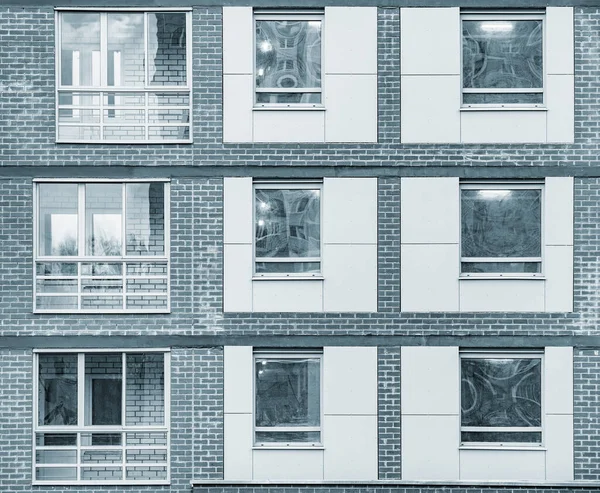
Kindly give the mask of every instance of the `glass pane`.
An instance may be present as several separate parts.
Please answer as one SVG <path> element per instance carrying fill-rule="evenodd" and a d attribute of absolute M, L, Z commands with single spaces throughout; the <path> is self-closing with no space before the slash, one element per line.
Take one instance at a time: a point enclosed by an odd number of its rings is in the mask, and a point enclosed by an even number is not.
<path fill-rule="evenodd" d="M 64 141 L 75 141 L 96 140 L 100 140 L 100 127 L 88 126 L 65 126 L 59 124 L 58 129 L 58 139 Z"/>
<path fill-rule="evenodd" d="M 269 189 L 257 190 L 255 198 L 256 257 L 320 257 L 320 190 L 316 189 L 279 190 Z"/>
<path fill-rule="evenodd" d="M 66 447 L 73 447 L 77 445 L 77 434 L 46 433 L 37 433 L 36 436 L 36 445 L 39 446 Z"/>
<path fill-rule="evenodd" d="M 145 93 L 141 92 L 105 92 L 104 95 L 104 105 L 107 106 L 115 105 L 133 107 L 141 106 L 145 106 Z"/>
<path fill-rule="evenodd" d="M 39 244 L 39 255 L 44 256 L 74 256 L 78 254 L 77 244 L 78 240 L 78 184 L 71 184 L 41 183 L 38 188 L 39 210 L 38 218 Z"/>
<path fill-rule="evenodd" d="M 148 13 L 148 84 L 152 86 L 183 86 L 187 84 L 186 63 L 187 58 L 186 49 L 186 13 Z"/>
<path fill-rule="evenodd" d="M 122 355 L 118 353 L 93 353 L 85 355 L 85 395 L 86 399 L 85 420 L 85 425 L 118 425 L 122 423 L 121 417 L 122 401 Z"/>
<path fill-rule="evenodd" d="M 138 263 L 128 262 L 126 271 L 128 276 L 145 276 L 149 275 L 154 276 L 167 276 L 167 262 L 148 262 Z"/>
<path fill-rule="evenodd" d="M 256 262 L 256 273 L 272 273 L 274 274 L 281 273 L 285 274 L 290 273 L 316 273 L 320 272 L 320 262 Z"/>
<path fill-rule="evenodd" d="M 126 301 L 126 308 L 130 309 L 149 310 L 167 310 L 167 299 L 166 295 L 160 296 L 147 295 L 149 296 L 127 296 Z"/>
<path fill-rule="evenodd" d="M 543 104 L 543 93 L 463 93 L 463 104 L 495 104 L 499 105 L 506 104 Z"/>
<path fill-rule="evenodd" d="M 49 279 L 38 279 L 36 282 L 36 291 L 39 293 L 77 293 L 77 280 Z"/>
<path fill-rule="evenodd" d="M 81 467 L 81 480 L 92 481 L 122 480 L 122 469 L 119 467 Z"/>
<path fill-rule="evenodd" d="M 100 34 L 100 14 L 80 12 L 72 13 L 62 12 L 60 16 L 61 22 L 60 58 L 61 82 L 62 86 L 101 86 Z"/>
<path fill-rule="evenodd" d="M 541 257 L 541 190 L 495 189 L 482 189 L 480 190 L 462 190 L 461 197 L 462 237 L 462 257 Z"/>
<path fill-rule="evenodd" d="M 189 92 L 148 92 L 148 104 L 151 106 L 184 106 L 189 109 L 190 100 L 189 96 Z"/>
<path fill-rule="evenodd" d="M 122 140 L 126 141 L 135 140 L 141 140 L 145 139 L 145 127 L 141 126 L 128 126 L 122 125 L 120 126 L 108 126 L 104 128 L 104 139 L 109 140 Z"/>
<path fill-rule="evenodd" d="M 122 271 L 123 263 L 94 262 L 94 263 L 82 263 L 82 276 L 93 276 L 118 277 L 122 275 Z"/>
<path fill-rule="evenodd" d="M 277 21 L 271 20 L 256 21 L 256 87 L 265 88 L 301 88 L 305 87 L 316 88 L 321 87 L 321 21 L 317 20 L 310 21 L 286 20 Z"/>
<path fill-rule="evenodd" d="M 100 447 L 113 446 L 117 446 L 121 445 L 122 441 L 122 433 L 81 433 L 81 446 L 91 446 Z"/>
<path fill-rule="evenodd" d="M 82 279 L 81 283 L 82 293 L 84 294 L 105 293 L 109 293 L 116 294 L 122 292 L 123 284 L 121 280 L 99 279 Z"/>
<path fill-rule="evenodd" d="M 107 79 L 107 86 L 143 87 L 145 82 L 144 77 L 144 13 L 111 12 L 107 14 L 107 40 L 108 40 L 106 57 Z"/>
<path fill-rule="evenodd" d="M 320 442 L 320 432 L 261 432 L 257 431 L 255 434 L 255 440 L 259 443 L 290 443 L 295 442 L 318 443 Z"/>
<path fill-rule="evenodd" d="M 139 124 L 143 124 L 145 121 L 145 114 L 143 110 L 108 109 L 105 109 L 103 116 L 103 121 L 110 124 L 119 123 L 126 125 Z M 120 104 L 119 101 L 113 101 L 112 105 Z M 114 129 L 110 130 L 114 133 Z"/>
<path fill-rule="evenodd" d="M 86 255 L 99 256 L 121 256 L 122 235 L 121 231 L 122 225 L 121 219 L 122 209 L 122 184 L 85 184 L 86 199 L 85 203 Z"/>
<path fill-rule="evenodd" d="M 59 109 L 58 118 L 59 123 L 81 123 L 85 124 L 94 123 L 100 123 L 100 112 L 96 110 L 84 109 L 80 110 L 76 109 Z"/>
<path fill-rule="evenodd" d="M 189 110 L 186 108 L 176 109 L 149 110 L 148 115 L 149 123 L 164 123 L 189 124 Z M 160 126 L 155 128 L 161 128 Z"/>
<path fill-rule="evenodd" d="M 91 465 L 98 464 L 115 463 L 117 464 L 122 462 L 122 450 L 100 450 L 85 450 L 81 452 L 81 460 L 82 464 Z"/>
<path fill-rule="evenodd" d="M 37 467 L 36 470 L 36 479 L 40 481 L 73 481 L 77 479 L 77 468 L 51 468 Z"/>
<path fill-rule="evenodd" d="M 541 273 L 541 262 L 479 262 L 461 262 L 461 272 L 464 273 Z"/>
<path fill-rule="evenodd" d="M 138 466 L 136 467 L 126 467 L 126 479 L 131 480 L 167 480 L 167 466 Z"/>
<path fill-rule="evenodd" d="M 78 301 L 77 297 L 71 296 L 51 296 L 36 296 L 36 308 L 42 310 L 74 310 L 78 308 Z"/>
<path fill-rule="evenodd" d="M 165 420 L 164 397 L 164 355 L 159 353 L 126 354 L 127 366 L 126 391 L 126 425 L 163 425 Z"/>
<path fill-rule="evenodd" d="M 137 432 L 135 433 L 127 433 L 126 442 L 127 440 L 127 445 L 150 445 L 163 446 L 167 444 L 167 437 L 166 433 L 162 432 L 154 432 L 150 433 L 146 432 L 143 433 Z"/>
<path fill-rule="evenodd" d="M 38 396 L 38 424 L 54 426 L 71 425 L 77 425 L 77 354 L 39 354 L 39 370 L 38 381 L 39 385 Z M 56 435 L 56 442 L 66 441 L 70 445 L 70 436 Z M 52 440 L 44 445 L 58 445 L 62 443 L 53 443 Z"/>
<path fill-rule="evenodd" d="M 137 449 L 127 449 L 126 459 L 128 463 L 148 463 L 167 462 L 167 453 L 166 449 L 159 450 Z"/>
<path fill-rule="evenodd" d="M 81 308 L 88 310 L 117 310 L 123 308 L 123 298 L 120 296 L 82 296 L 81 303 Z"/>
<path fill-rule="evenodd" d="M 259 104 L 321 104 L 321 93 L 270 93 L 258 92 L 256 95 L 256 102 Z"/>
<path fill-rule="evenodd" d="M 36 463 L 41 464 L 75 464 L 77 457 L 77 450 L 37 450 L 36 453 Z"/>
<path fill-rule="evenodd" d="M 461 425 L 483 427 L 541 427 L 541 359 L 536 358 L 476 359 L 461 358 Z"/>
<path fill-rule="evenodd" d="M 139 255 L 143 256 L 164 255 L 165 251 L 165 236 L 164 183 L 132 183 L 126 185 L 126 195 L 127 199 L 126 208 L 126 255 Z"/>
<path fill-rule="evenodd" d="M 127 282 L 127 286 L 126 286 L 128 294 L 145 293 L 160 293 L 167 294 L 167 279 L 128 279 Z"/>
<path fill-rule="evenodd" d="M 481 442 L 512 443 L 541 443 L 541 432 L 461 432 L 461 442 Z"/>
<path fill-rule="evenodd" d="M 281 359 L 257 358 L 255 363 L 256 377 L 256 427 L 299 426 L 320 426 L 320 360 L 316 358 L 294 359 Z"/>
<path fill-rule="evenodd" d="M 468 88 L 543 88 L 543 41 L 541 20 L 466 20 L 462 22 L 463 36 L 463 87 Z"/>
<path fill-rule="evenodd" d="M 77 263 L 47 262 L 40 262 L 36 264 L 36 274 L 39 276 L 77 276 Z"/>
<path fill-rule="evenodd" d="M 100 92 L 71 92 L 61 91 L 58 96 L 59 100 L 59 105 L 90 106 L 100 106 Z M 77 110 L 73 109 L 75 115 Z"/>
<path fill-rule="evenodd" d="M 185 140 L 189 139 L 189 126 L 149 126 L 148 129 L 148 138 L 151 140 Z"/>

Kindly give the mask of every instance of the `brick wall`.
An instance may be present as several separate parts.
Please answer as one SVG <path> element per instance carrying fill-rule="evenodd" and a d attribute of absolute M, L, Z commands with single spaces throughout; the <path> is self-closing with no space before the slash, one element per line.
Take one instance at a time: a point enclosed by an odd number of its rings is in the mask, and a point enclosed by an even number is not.
<path fill-rule="evenodd" d="M 401 479 L 401 418 L 400 385 L 401 381 L 400 368 L 400 347 L 378 347 L 378 403 L 379 479 L 391 480 L 396 479 Z"/>

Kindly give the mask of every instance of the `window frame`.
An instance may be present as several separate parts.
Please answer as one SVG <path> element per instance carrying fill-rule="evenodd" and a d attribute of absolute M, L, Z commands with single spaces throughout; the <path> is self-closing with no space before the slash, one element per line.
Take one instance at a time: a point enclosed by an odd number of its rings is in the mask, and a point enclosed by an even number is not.
<path fill-rule="evenodd" d="M 460 183 L 459 192 L 459 273 L 460 279 L 545 279 L 545 274 L 545 183 L 537 181 L 525 182 L 505 181 L 485 182 L 468 181 Z M 463 257 L 462 252 L 462 190 L 540 190 L 540 237 L 541 257 Z M 519 272 L 490 272 L 472 273 L 462 272 L 462 262 L 494 263 L 537 262 L 540 266 L 540 272 L 535 273 Z"/>
<path fill-rule="evenodd" d="M 253 30 L 252 49 L 253 57 L 252 64 L 253 70 L 252 74 L 253 80 L 253 110 L 325 110 L 324 95 L 324 78 L 323 74 L 324 60 L 324 38 L 323 34 L 325 30 L 325 14 L 324 10 L 313 9 L 277 10 L 268 10 L 255 9 L 253 12 Z M 321 21 L 321 83 L 319 88 L 258 88 L 256 81 L 257 68 L 256 63 L 256 25 L 257 21 L 280 21 L 283 20 L 309 21 Z M 321 96 L 321 103 L 258 103 L 256 94 L 261 93 L 319 93 Z"/>
<path fill-rule="evenodd" d="M 56 349 L 33 349 L 33 415 L 32 438 L 32 485 L 58 485 L 169 485 L 171 481 L 171 361 L 169 348 L 114 348 L 68 349 L 54 348 Z M 84 465 L 81 461 L 81 453 L 86 450 L 93 450 L 93 446 L 103 450 L 121 451 L 122 460 L 119 464 L 122 469 L 122 475 L 125 476 L 128 464 L 138 467 L 148 466 L 148 463 L 130 463 L 126 461 L 127 449 L 139 450 L 145 447 L 151 450 L 166 450 L 166 463 L 150 463 L 150 466 L 160 465 L 166 467 L 166 479 L 156 480 L 145 479 L 141 480 L 104 480 L 100 479 L 86 480 L 80 479 L 74 480 L 36 479 L 36 468 L 75 468 L 79 479 Z M 77 354 L 77 425 L 39 425 L 39 358 L 40 354 Z M 160 426 L 147 425 L 143 426 L 126 425 L 126 402 L 127 362 L 126 355 L 142 353 L 163 354 L 164 406 L 164 425 Z M 87 378 L 85 364 L 86 355 L 96 353 L 121 354 L 122 368 L 121 380 L 122 392 L 122 425 L 85 425 L 85 417 L 89 400 L 85 390 Z M 77 436 L 76 446 L 61 446 L 61 451 L 76 450 L 76 463 L 37 464 L 36 451 L 54 449 L 56 445 L 37 446 L 36 434 L 70 434 Z M 104 445 L 82 444 L 82 435 L 94 433 L 111 433 L 123 435 L 127 433 L 165 433 L 166 439 L 165 445 L 150 446 L 136 445 L 128 445 L 122 438 L 121 445 Z M 111 466 L 107 464 L 91 464 L 90 467 Z"/>
<path fill-rule="evenodd" d="M 252 226 L 253 242 L 252 246 L 253 260 L 253 265 L 252 272 L 253 280 L 276 280 L 323 279 L 323 237 L 323 180 L 290 181 L 286 183 L 286 181 L 254 180 L 252 186 Z M 256 252 L 256 246 L 257 242 L 256 233 L 256 190 L 316 190 L 319 189 L 319 218 L 320 244 L 319 249 L 320 253 L 320 257 L 257 257 Z M 268 273 L 257 273 L 256 266 L 257 262 L 276 263 L 302 263 L 319 262 L 320 266 L 319 272 L 312 273 L 308 272 Z"/>
<path fill-rule="evenodd" d="M 544 400 L 545 392 L 545 355 L 543 350 L 513 350 L 489 349 L 460 349 L 459 354 L 459 425 L 460 449 L 531 449 L 536 450 L 545 449 L 546 434 L 545 429 L 545 404 Z M 462 359 L 540 359 L 540 411 L 541 425 L 537 427 L 471 427 L 462 425 Z M 540 442 L 462 442 L 462 431 L 467 432 L 495 432 L 499 431 L 510 432 L 538 432 L 542 435 Z"/>
<path fill-rule="evenodd" d="M 147 179 L 33 179 L 33 244 L 32 301 L 33 313 L 96 314 L 102 313 L 119 314 L 146 313 L 166 314 L 171 312 L 171 274 L 170 235 L 171 226 L 170 219 L 170 179 Z M 78 256 L 62 256 L 40 255 L 39 248 L 39 228 L 40 224 L 39 203 L 39 190 L 41 184 L 74 184 L 78 186 Z M 163 183 L 164 201 L 164 255 L 148 256 L 135 256 L 126 254 L 127 233 L 126 226 L 127 217 L 126 212 L 126 184 L 142 184 Z M 86 214 L 83 188 L 89 184 L 122 184 L 121 231 L 121 248 L 122 254 L 118 256 L 94 256 L 85 254 L 85 220 Z M 91 262 L 119 263 L 124 264 L 121 276 L 123 284 L 123 291 L 117 295 L 123 298 L 122 308 L 117 309 L 109 308 L 92 309 L 88 308 L 81 308 L 83 295 L 82 284 L 83 273 L 80 265 Z M 37 303 L 38 295 L 50 297 L 48 293 L 38 292 L 37 285 L 38 276 L 36 267 L 38 263 L 47 262 L 75 263 L 77 267 L 77 291 L 68 295 L 78 297 L 78 308 L 38 308 Z M 125 269 L 127 263 L 166 263 L 166 293 L 162 295 L 158 293 L 149 293 L 148 296 L 165 296 L 167 305 L 163 308 L 144 309 L 140 308 L 127 308 L 127 288 L 126 284 L 128 276 Z M 53 276 L 53 279 L 58 280 L 65 276 Z M 106 294 L 106 296 L 117 296 L 114 294 Z M 143 292 L 137 295 L 144 296 Z"/>
<path fill-rule="evenodd" d="M 460 110 L 512 110 L 516 109 L 537 110 L 547 110 L 547 63 L 548 59 L 546 47 L 546 35 L 547 27 L 545 10 L 532 10 L 524 11 L 508 10 L 504 11 L 498 10 L 490 10 L 470 11 L 460 12 L 460 82 L 461 90 L 460 99 L 461 103 Z M 542 53 L 543 61 L 542 88 L 464 88 L 463 58 L 463 21 L 479 21 L 519 21 L 536 20 L 542 22 Z M 464 93 L 471 94 L 499 94 L 542 93 L 542 103 L 486 103 L 468 104 L 464 103 Z"/>
<path fill-rule="evenodd" d="M 193 116 L 192 51 L 192 8 L 158 8 L 149 6 L 138 8 L 109 7 L 105 8 L 91 7 L 65 7 L 55 8 L 55 143 L 131 144 L 186 144 L 193 143 Z M 107 48 L 107 29 L 103 28 L 106 24 L 107 13 L 144 13 L 144 78 L 148 77 L 148 14 L 159 13 L 183 13 L 186 17 L 186 85 L 176 86 L 172 85 L 158 86 L 149 86 L 146 79 L 143 87 L 111 86 L 106 85 L 107 69 L 101 70 L 102 83 L 98 86 L 62 86 L 61 73 L 61 43 L 62 39 L 61 28 L 61 17 L 63 13 L 78 13 L 76 12 L 96 13 L 100 15 L 101 34 L 100 49 L 101 67 L 105 66 L 104 61 Z M 107 110 L 144 110 L 144 122 L 132 124 L 130 126 L 144 127 L 146 139 L 102 139 L 105 127 L 119 127 L 128 125 L 107 125 L 104 121 L 103 113 L 106 108 L 104 101 L 105 93 L 144 93 L 145 106 L 115 105 Z M 187 125 L 169 122 L 149 123 L 148 113 L 157 106 L 148 104 L 148 94 L 153 92 L 168 93 L 187 93 L 189 98 Z M 59 109 L 96 110 L 100 112 L 98 123 L 60 124 Z M 75 109 L 74 105 L 59 105 L 59 96 L 61 92 L 76 92 L 99 93 L 99 106 L 79 105 Z M 100 130 L 100 139 L 75 139 L 59 137 L 59 130 L 61 126 L 77 127 L 82 126 L 97 126 Z M 151 126 L 188 128 L 188 139 L 157 139 L 149 137 L 149 130 Z M 172 109 L 168 104 L 160 109 Z M 174 109 L 184 109 L 183 105 Z"/>
<path fill-rule="evenodd" d="M 323 448 L 323 428 L 324 412 L 323 399 L 324 395 L 323 374 L 323 353 L 322 349 L 312 349 L 308 348 L 300 350 L 279 350 L 259 349 L 253 350 L 252 369 L 252 449 L 316 449 Z M 319 415 L 320 423 L 319 427 L 256 427 L 256 421 L 257 390 L 256 373 L 256 368 L 257 360 L 262 359 L 287 359 L 291 360 L 308 359 L 319 359 L 319 397 L 320 411 Z M 319 432 L 320 442 L 260 442 L 256 440 L 256 431 L 291 432 Z"/>

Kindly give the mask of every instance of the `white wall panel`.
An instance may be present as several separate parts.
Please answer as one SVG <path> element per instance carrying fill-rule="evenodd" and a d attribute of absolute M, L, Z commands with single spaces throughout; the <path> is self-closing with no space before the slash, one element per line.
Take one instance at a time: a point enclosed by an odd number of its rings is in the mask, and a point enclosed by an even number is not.
<path fill-rule="evenodd" d="M 401 246 L 401 311 L 406 312 L 450 312 L 459 310 L 459 246 L 455 244 L 410 244 Z"/>
<path fill-rule="evenodd" d="M 459 416 L 408 416 L 402 415 L 402 480 L 441 480 L 450 481 L 459 479 Z"/>
<path fill-rule="evenodd" d="M 254 46 L 252 41 L 254 36 L 253 15 L 252 7 L 231 7 L 223 6 L 223 74 L 252 74 L 253 70 Z"/>
<path fill-rule="evenodd" d="M 574 479 L 573 462 L 573 415 L 547 415 L 545 423 L 545 442 L 547 450 L 546 455 L 546 480 L 551 481 L 570 481 Z"/>
<path fill-rule="evenodd" d="M 544 359 L 544 381 L 546 385 L 544 408 L 546 415 L 551 414 L 573 414 L 573 347 L 546 347 Z"/>
<path fill-rule="evenodd" d="M 543 312 L 545 304 L 544 296 L 545 288 L 543 280 L 512 280 L 508 279 L 492 280 L 460 280 L 460 312 Z"/>
<path fill-rule="evenodd" d="M 401 142 L 406 143 L 459 143 L 461 138 L 460 119 L 460 75 L 438 76 L 418 76 L 402 75 L 401 80 Z"/>
<path fill-rule="evenodd" d="M 460 480 L 499 480 L 509 481 L 530 480 L 543 481 L 545 477 L 545 451 L 540 448 L 540 450 L 460 450 Z"/>
<path fill-rule="evenodd" d="M 223 75 L 223 142 L 252 142 L 252 133 L 253 129 L 252 124 L 253 77 L 252 75 Z"/>
<path fill-rule="evenodd" d="M 304 450 L 267 450 L 257 449 L 253 451 L 254 476 L 254 480 L 263 481 L 286 480 L 317 481 L 323 479 L 323 450 L 314 450 L 310 449 Z"/>
<path fill-rule="evenodd" d="M 323 281 L 319 280 L 302 280 L 294 281 L 283 280 L 261 281 L 253 281 L 253 312 L 321 312 L 323 309 Z"/>
<path fill-rule="evenodd" d="M 574 79 L 573 75 L 548 75 L 546 79 L 546 98 L 548 110 L 547 115 L 547 143 L 574 143 Z"/>
<path fill-rule="evenodd" d="M 278 110 L 261 110 L 259 111 L 253 111 L 253 128 L 254 142 L 324 142 L 324 129 L 325 123 L 324 111 Z"/>
<path fill-rule="evenodd" d="M 377 245 L 351 245 L 325 244 L 323 252 L 324 295 L 323 293 L 324 312 L 377 312 Z"/>
<path fill-rule="evenodd" d="M 223 308 L 224 312 L 252 312 L 252 277 L 253 267 L 252 244 L 224 244 L 224 251 L 223 282 Z"/>
<path fill-rule="evenodd" d="M 252 392 L 253 382 L 253 350 L 251 346 L 224 346 L 224 413 L 244 413 L 251 414 L 253 411 L 253 396 Z"/>
<path fill-rule="evenodd" d="M 544 143 L 546 139 L 546 111 L 462 111 L 461 116 L 461 140 L 465 143 Z"/>
<path fill-rule="evenodd" d="M 545 312 L 573 312 L 573 246 L 545 246 L 544 261 L 546 278 L 545 287 Z"/>
<path fill-rule="evenodd" d="M 378 480 L 378 431 L 377 415 L 372 416 L 325 416 L 323 425 L 325 446 L 324 457 L 324 480 Z"/>
<path fill-rule="evenodd" d="M 325 141 L 330 142 L 377 142 L 377 75 L 325 75 L 324 89 L 324 99 L 327 110 L 325 114 Z"/>
<path fill-rule="evenodd" d="M 324 73 L 329 74 L 377 74 L 377 7 L 325 7 L 324 43 Z"/>
<path fill-rule="evenodd" d="M 401 351 L 401 376 L 402 382 L 401 391 L 402 415 L 458 415 L 460 390 L 459 385 L 459 358 L 458 347 L 452 347 L 402 346 Z M 424 440 L 423 445 L 430 443 Z"/>
<path fill-rule="evenodd" d="M 252 177 L 237 178 L 233 177 L 225 177 L 223 182 L 224 192 L 223 191 L 224 199 L 224 243 L 239 243 L 252 244 L 253 240 L 252 212 L 253 208 Z"/>
<path fill-rule="evenodd" d="M 323 193 L 323 234 L 325 243 L 358 244 L 377 244 L 377 178 L 324 178 Z"/>
<path fill-rule="evenodd" d="M 323 411 L 325 415 L 377 415 L 377 347 L 324 347 L 323 352 Z M 333 445 L 327 428 L 327 446 Z"/>
<path fill-rule="evenodd" d="M 546 48 L 546 74 L 574 74 L 574 52 L 573 7 L 546 7 L 546 34 L 545 38 Z"/>
<path fill-rule="evenodd" d="M 573 245 L 573 217 L 574 209 L 573 205 L 574 189 L 574 184 L 573 177 L 547 177 L 545 181 L 544 226 L 545 245 Z"/>
<path fill-rule="evenodd" d="M 252 414 L 225 414 L 224 419 L 224 480 L 251 480 L 253 475 L 252 466 L 252 448 L 253 418 Z"/>
<path fill-rule="evenodd" d="M 459 8 L 400 8 L 401 26 L 401 75 L 417 74 L 460 75 L 460 55 L 461 51 L 460 12 Z"/>
<path fill-rule="evenodd" d="M 401 178 L 401 238 L 402 244 L 412 243 L 423 244 L 459 244 L 460 227 L 459 200 L 460 200 L 459 179 L 454 177 L 448 178 Z"/>

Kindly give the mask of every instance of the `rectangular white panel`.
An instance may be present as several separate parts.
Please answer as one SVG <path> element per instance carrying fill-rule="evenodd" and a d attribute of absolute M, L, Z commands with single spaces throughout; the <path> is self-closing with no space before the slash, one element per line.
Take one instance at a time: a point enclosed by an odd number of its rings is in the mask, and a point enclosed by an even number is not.
<path fill-rule="evenodd" d="M 450 8 L 400 8 L 401 26 L 401 75 L 415 74 L 430 75 L 460 75 L 461 36 L 460 25 L 460 11 L 458 7 Z"/>
<path fill-rule="evenodd" d="M 253 479 L 259 481 L 291 480 L 310 481 L 317 481 L 323 479 L 323 450 L 318 449 L 314 450 L 309 449 L 305 450 L 291 449 L 293 450 L 279 450 L 255 449 L 253 452 L 253 458 L 254 470 Z"/>
<path fill-rule="evenodd" d="M 460 312 L 543 312 L 545 307 L 544 296 L 545 288 L 543 279 L 527 280 L 512 280 L 508 279 L 490 280 L 460 280 Z"/>
<path fill-rule="evenodd" d="M 253 418 L 252 414 L 224 414 L 224 480 L 252 480 L 252 450 Z"/>
<path fill-rule="evenodd" d="M 573 454 L 573 415 L 547 415 L 545 423 L 545 442 L 547 450 L 546 455 L 546 481 L 572 481 L 574 478 L 573 463 L 574 459 Z"/>
<path fill-rule="evenodd" d="M 290 281 L 284 280 L 262 281 L 253 281 L 253 312 L 323 312 L 323 280 L 306 280 Z"/>
<path fill-rule="evenodd" d="M 324 38 L 324 74 L 377 74 L 377 7 L 325 7 Z"/>
<path fill-rule="evenodd" d="M 223 142 L 252 142 L 252 120 L 253 82 L 253 75 L 223 75 Z"/>
<path fill-rule="evenodd" d="M 253 395 L 252 391 L 253 381 L 253 350 L 251 346 L 224 346 L 224 413 L 244 413 L 249 414 L 253 412 Z"/>
<path fill-rule="evenodd" d="M 401 311 L 406 312 L 450 312 L 459 310 L 459 246 L 455 244 L 412 244 L 401 246 Z"/>
<path fill-rule="evenodd" d="M 418 76 L 402 75 L 401 80 L 401 142 L 406 143 L 459 143 L 461 138 L 460 119 L 460 75 L 424 75 Z"/>
<path fill-rule="evenodd" d="M 325 138 L 325 120 L 324 111 L 302 110 L 259 110 L 253 111 L 253 133 L 255 142 L 324 142 Z"/>
<path fill-rule="evenodd" d="M 547 143 L 574 143 L 574 75 L 548 75 L 546 79 L 547 90 L 546 99 L 548 108 L 547 117 Z"/>
<path fill-rule="evenodd" d="M 323 250 L 323 259 L 324 291 L 323 295 L 324 311 L 329 312 L 377 312 L 377 245 L 333 245 L 325 244 Z"/>
<path fill-rule="evenodd" d="M 325 74 L 325 105 L 327 109 L 325 116 L 325 142 L 377 142 L 377 75 L 349 75 Z"/>
<path fill-rule="evenodd" d="M 402 415 L 402 480 L 438 480 L 453 481 L 459 479 L 459 416 L 411 416 Z"/>
<path fill-rule="evenodd" d="M 252 312 L 252 245 L 248 244 L 224 244 L 224 250 L 223 283 L 223 308 L 224 312 Z"/>
<path fill-rule="evenodd" d="M 546 143 L 546 111 L 540 111 L 511 110 L 496 111 L 491 110 L 487 111 L 461 111 L 461 142 L 466 143 Z"/>
<path fill-rule="evenodd" d="M 378 442 L 377 415 L 371 416 L 324 416 L 324 479 L 329 480 L 378 480 Z"/>
<path fill-rule="evenodd" d="M 253 70 L 254 45 L 253 43 L 254 37 L 253 14 L 252 7 L 233 7 L 223 6 L 223 73 L 226 74 L 252 74 Z"/>
<path fill-rule="evenodd" d="M 343 244 L 377 244 L 377 178 L 324 178 L 322 208 L 323 206 L 323 241 L 328 244 L 338 243 Z"/>
<path fill-rule="evenodd" d="M 544 410 L 546 415 L 553 414 L 573 414 L 573 347 L 546 347 L 544 359 L 544 383 L 545 387 L 544 398 Z"/>
<path fill-rule="evenodd" d="M 324 347 L 323 352 L 323 411 L 325 415 L 377 415 L 377 347 Z M 327 444 L 332 445 L 328 438 Z"/>
<path fill-rule="evenodd" d="M 545 289 L 545 312 L 573 312 L 573 246 L 545 246 L 544 261 L 546 278 Z"/>
<path fill-rule="evenodd" d="M 460 377 L 458 347 L 452 347 L 402 346 L 401 351 L 401 391 L 402 415 L 458 415 L 459 411 Z"/>
<path fill-rule="evenodd" d="M 546 74 L 574 74 L 574 30 L 573 7 L 546 7 L 546 33 L 545 37 L 546 49 Z"/>
<path fill-rule="evenodd" d="M 465 450 L 460 450 L 460 480 L 480 480 L 513 481 L 528 480 L 543 481 L 545 477 L 545 452 L 542 448 L 538 450 L 499 450 L 495 449 Z"/>
<path fill-rule="evenodd" d="M 235 177 L 226 177 L 223 179 L 224 195 L 223 211 L 224 217 L 224 243 L 230 243 L 252 244 L 253 240 L 253 227 L 252 222 L 253 200 L 252 178 L 248 177 L 237 178 Z"/>
<path fill-rule="evenodd" d="M 401 238 L 402 244 L 458 244 L 460 233 L 460 219 L 459 206 L 460 200 L 459 179 L 455 177 L 445 178 L 401 178 Z"/>
<path fill-rule="evenodd" d="M 547 177 L 545 181 L 544 202 L 544 241 L 546 245 L 573 245 L 574 183 L 573 177 Z"/>

